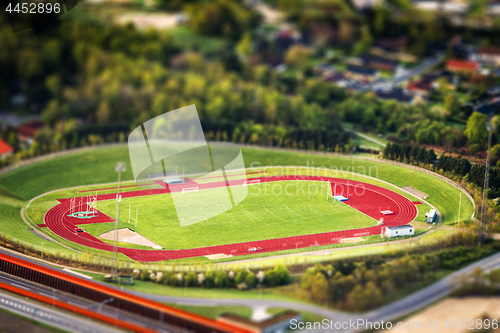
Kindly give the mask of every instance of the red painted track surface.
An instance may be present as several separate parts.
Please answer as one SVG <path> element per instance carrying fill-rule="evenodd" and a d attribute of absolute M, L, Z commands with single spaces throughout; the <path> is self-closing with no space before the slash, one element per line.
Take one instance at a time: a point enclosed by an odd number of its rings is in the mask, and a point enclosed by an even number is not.
<path fill-rule="evenodd" d="M 118 251 L 134 260 L 146 262 L 202 256 L 223 253 L 230 255 L 242 255 L 249 254 L 248 249 L 253 247 L 258 248 L 260 252 L 266 252 L 316 246 L 339 243 L 345 238 L 373 235 L 380 234 L 382 227 L 404 225 L 413 221 L 417 214 L 417 209 L 411 201 L 401 195 L 387 189 L 373 185 L 355 181 L 336 178 L 315 176 L 272 176 L 247 179 L 263 182 L 271 182 L 296 180 L 329 182 L 337 195 L 341 194 L 348 197 L 348 201 L 343 203 L 377 220 L 383 217 L 384 221 L 383 225 L 357 229 L 273 239 L 199 248 L 180 250 L 142 250 L 119 247 Z M 68 216 L 70 208 L 70 199 L 59 199 L 60 204 L 50 209 L 45 215 L 44 220 L 45 224 L 51 231 L 72 242 L 102 250 L 113 251 L 113 246 L 102 241 L 86 232 L 74 233 L 77 224 L 113 222 L 113 219 L 100 212 L 98 217 L 84 220 Z M 164 188 L 148 190 L 131 191 L 121 193 L 122 198 L 154 195 L 180 191 L 185 187 L 193 186 L 193 180 L 186 183 L 169 186 L 163 183 Z M 200 184 L 194 183 L 201 189 L 215 188 L 226 186 L 225 182 L 215 182 L 213 183 Z M 76 198 L 77 210 L 86 211 L 86 197 Z M 102 194 L 97 196 L 97 201 L 114 199 L 117 194 Z M 393 215 L 382 215 L 379 210 L 393 210 Z M 242 179 L 237 181 L 231 181 L 231 185 L 244 184 Z"/>

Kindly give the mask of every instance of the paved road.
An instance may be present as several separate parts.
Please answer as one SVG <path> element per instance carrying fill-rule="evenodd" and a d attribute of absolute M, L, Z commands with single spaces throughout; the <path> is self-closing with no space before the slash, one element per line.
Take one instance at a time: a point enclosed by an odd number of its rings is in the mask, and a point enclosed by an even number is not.
<path fill-rule="evenodd" d="M 500 252 L 468 266 L 438 281 L 433 284 L 410 295 L 400 300 L 370 312 L 363 314 L 351 314 L 339 311 L 329 309 L 314 305 L 288 302 L 257 299 L 211 299 L 178 297 L 174 297 L 135 292 L 132 293 L 161 302 L 204 306 L 227 305 L 243 305 L 255 309 L 278 307 L 311 312 L 322 316 L 336 322 L 344 323 L 355 322 L 359 319 L 367 320 L 372 322 L 384 320 L 385 321 L 396 319 L 426 306 L 450 293 L 456 285 L 454 281 L 462 274 L 470 273 L 477 267 L 481 267 L 484 271 L 500 268 Z M 310 332 L 344 332 L 342 333 L 361 331 L 348 328 L 347 329 L 331 330 L 315 330 Z"/>
<path fill-rule="evenodd" d="M 87 333 L 112 333 L 123 332 L 123 331 L 88 320 L 84 319 L 80 317 L 59 311 L 48 306 L 43 306 L 0 291 L 0 308 L 4 309 L 24 317 L 35 320 L 59 329 L 70 332 Z"/>
<path fill-rule="evenodd" d="M 355 130 L 343 129 L 346 131 L 352 133 L 365 139 L 381 146 L 384 147 L 386 146 L 386 144 L 370 137 L 360 132 L 354 131 Z"/>
<path fill-rule="evenodd" d="M 372 83 L 365 84 L 363 85 L 359 84 L 355 84 L 350 87 L 351 88 L 358 91 L 372 91 L 382 89 L 390 89 L 395 87 L 402 82 L 407 81 L 419 75 L 438 64 L 444 58 L 444 54 L 440 54 L 432 58 L 428 58 L 424 60 L 421 64 L 414 68 L 404 75 L 386 80 L 388 79 L 380 79 Z"/>
<path fill-rule="evenodd" d="M 392 85 L 396 85 L 411 78 L 419 75 L 428 69 L 435 66 L 436 65 L 444 58 L 444 54 L 439 54 L 441 55 L 438 55 L 434 58 L 430 58 L 423 61 L 420 65 L 413 69 L 408 73 L 407 74 L 392 80 Z"/>
<path fill-rule="evenodd" d="M 339 323 L 347 323 L 361 319 L 373 322 L 382 320 L 386 321 L 396 319 L 422 308 L 449 294 L 455 286 L 456 280 L 460 275 L 472 272 L 477 267 L 481 267 L 484 271 L 500 268 L 500 252 L 468 266 L 398 301 L 364 314 L 357 314 L 347 313 L 314 305 L 292 302 L 257 299 L 218 299 L 174 297 L 130 291 L 130 293 L 142 296 L 160 302 L 205 306 L 226 305 L 244 305 L 261 312 L 263 308 L 279 307 L 311 312 Z M 21 288 L 49 297 L 55 298 L 77 306 L 86 307 L 94 303 L 71 294 L 68 294 L 0 273 L 0 281 Z M 143 318 L 129 313 L 116 311 L 113 307 L 102 306 L 102 313 L 117 318 L 166 332 L 172 332 L 171 328 L 160 326 L 159 322 Z M 353 332 L 357 330 L 346 329 L 344 330 L 325 330 L 325 332 Z M 86 325 L 80 326 L 81 332 L 87 332 Z M 52 310 L 59 313 L 56 309 Z"/>
<path fill-rule="evenodd" d="M 0 282 L 1 282 L 39 294 L 48 297 L 65 302 L 69 304 L 83 308 L 87 308 L 92 305 L 96 304 L 95 302 L 73 295 L 39 285 L 26 280 L 19 279 L 13 276 L 0 272 Z M 96 321 L 77 321 L 78 317 L 69 315 L 57 308 L 44 307 L 48 312 L 52 317 L 43 316 L 37 315 L 34 319 L 38 321 L 48 320 L 52 320 L 50 325 L 67 325 L 63 329 L 72 332 L 81 332 L 85 333 L 94 332 L 104 333 L 111 332 L 122 332 L 121 330 L 112 328 L 107 328 L 101 325 Z M 114 318 L 124 321 L 154 329 L 160 332 L 180 332 L 175 329 L 159 322 L 116 309 L 112 307 L 103 306 L 99 309 L 94 310 Z M 42 308 L 34 305 L 27 300 L 25 306 L 29 305 L 31 310 L 24 310 L 25 314 L 32 315 L 34 308 Z M 0 293 L 0 307 L 2 306 L 1 299 L 4 295 Z M 104 329 L 96 329 L 102 326 Z"/>

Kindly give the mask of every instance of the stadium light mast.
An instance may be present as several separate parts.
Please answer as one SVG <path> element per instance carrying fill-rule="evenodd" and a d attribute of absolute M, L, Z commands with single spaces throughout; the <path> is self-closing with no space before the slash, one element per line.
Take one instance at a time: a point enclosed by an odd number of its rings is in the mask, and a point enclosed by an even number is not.
<path fill-rule="evenodd" d="M 118 187 L 116 197 L 116 212 L 114 229 L 115 231 L 115 239 L 113 251 L 114 261 L 114 266 L 112 269 L 112 278 L 118 283 L 118 244 L 119 236 L 118 238 L 119 220 L 119 214 L 120 204 L 121 198 L 120 193 L 121 173 L 126 171 L 125 162 L 118 162 L 115 168 L 115 171 L 118 172 Z"/>
<path fill-rule="evenodd" d="M 486 127 L 488 134 L 488 145 L 486 162 L 485 175 L 482 202 L 482 210 L 481 214 L 482 224 L 481 239 L 481 243 L 484 243 L 485 238 L 485 234 L 486 224 L 485 216 L 487 212 L 487 206 L 486 204 L 487 196 L 486 194 L 489 187 L 489 179 L 490 159 L 491 141 L 494 128 L 491 115 L 490 115 L 487 122 Z"/>

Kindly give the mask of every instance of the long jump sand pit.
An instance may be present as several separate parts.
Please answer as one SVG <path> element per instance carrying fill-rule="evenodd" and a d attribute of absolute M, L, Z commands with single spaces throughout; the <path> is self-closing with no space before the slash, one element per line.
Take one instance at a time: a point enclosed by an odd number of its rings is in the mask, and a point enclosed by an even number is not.
<path fill-rule="evenodd" d="M 363 240 L 366 240 L 361 237 L 353 237 L 351 238 L 345 238 L 343 241 L 343 243 L 355 243 L 365 241 Z"/>
<path fill-rule="evenodd" d="M 491 320 L 500 318 L 500 297 L 467 297 L 461 298 L 451 297 L 435 304 L 420 312 L 408 318 L 400 321 L 407 324 L 407 328 L 403 327 L 399 329 L 394 324 L 393 329 L 389 330 L 377 331 L 380 332 L 417 333 L 435 333 L 439 332 L 458 333 L 469 331 L 460 327 L 460 320 L 468 326 L 474 321 L 473 328 L 476 325 L 475 320 L 481 318 L 485 315 Z M 429 319 L 432 323 L 438 321 L 438 328 L 429 328 Z M 444 327 L 448 321 L 448 327 Z"/>
<path fill-rule="evenodd" d="M 227 258 L 232 256 L 230 255 L 228 255 L 223 253 L 219 253 L 219 254 L 206 255 L 205 257 L 211 260 L 222 259 Z"/>
<path fill-rule="evenodd" d="M 147 246 L 151 247 L 155 249 L 162 249 L 162 247 L 153 242 L 141 235 L 137 233 L 129 228 L 118 229 L 118 241 L 128 243 Z M 113 230 L 99 235 L 100 238 L 108 240 L 115 240 L 115 230 Z"/>

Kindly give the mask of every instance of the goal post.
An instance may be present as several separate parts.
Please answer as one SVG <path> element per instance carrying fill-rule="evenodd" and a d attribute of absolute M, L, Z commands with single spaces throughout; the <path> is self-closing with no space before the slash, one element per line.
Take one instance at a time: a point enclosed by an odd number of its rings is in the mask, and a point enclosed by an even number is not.
<path fill-rule="evenodd" d="M 328 182 L 328 186 L 329 185 L 326 192 L 327 196 L 327 201 L 330 201 L 328 200 L 333 199 L 333 203 L 335 204 L 334 190 L 333 189 L 334 184 L 330 182 Z"/>
<path fill-rule="evenodd" d="M 133 213 L 131 205 L 131 203 L 129 203 L 129 215 L 128 224 L 130 224 L 132 220 L 133 223 L 134 221 L 135 226 L 135 230 L 134 230 L 135 232 L 137 228 L 138 216 L 138 206 L 136 207 L 135 214 L 135 218 L 133 217 Z"/>
<path fill-rule="evenodd" d="M 258 184 L 260 184 L 260 179 L 255 179 L 257 180 L 247 180 L 243 182 L 243 186 L 253 185 Z"/>
<path fill-rule="evenodd" d="M 181 190 L 181 193 L 184 194 L 188 192 L 197 192 L 198 194 L 199 190 L 199 187 L 186 187 Z"/>

